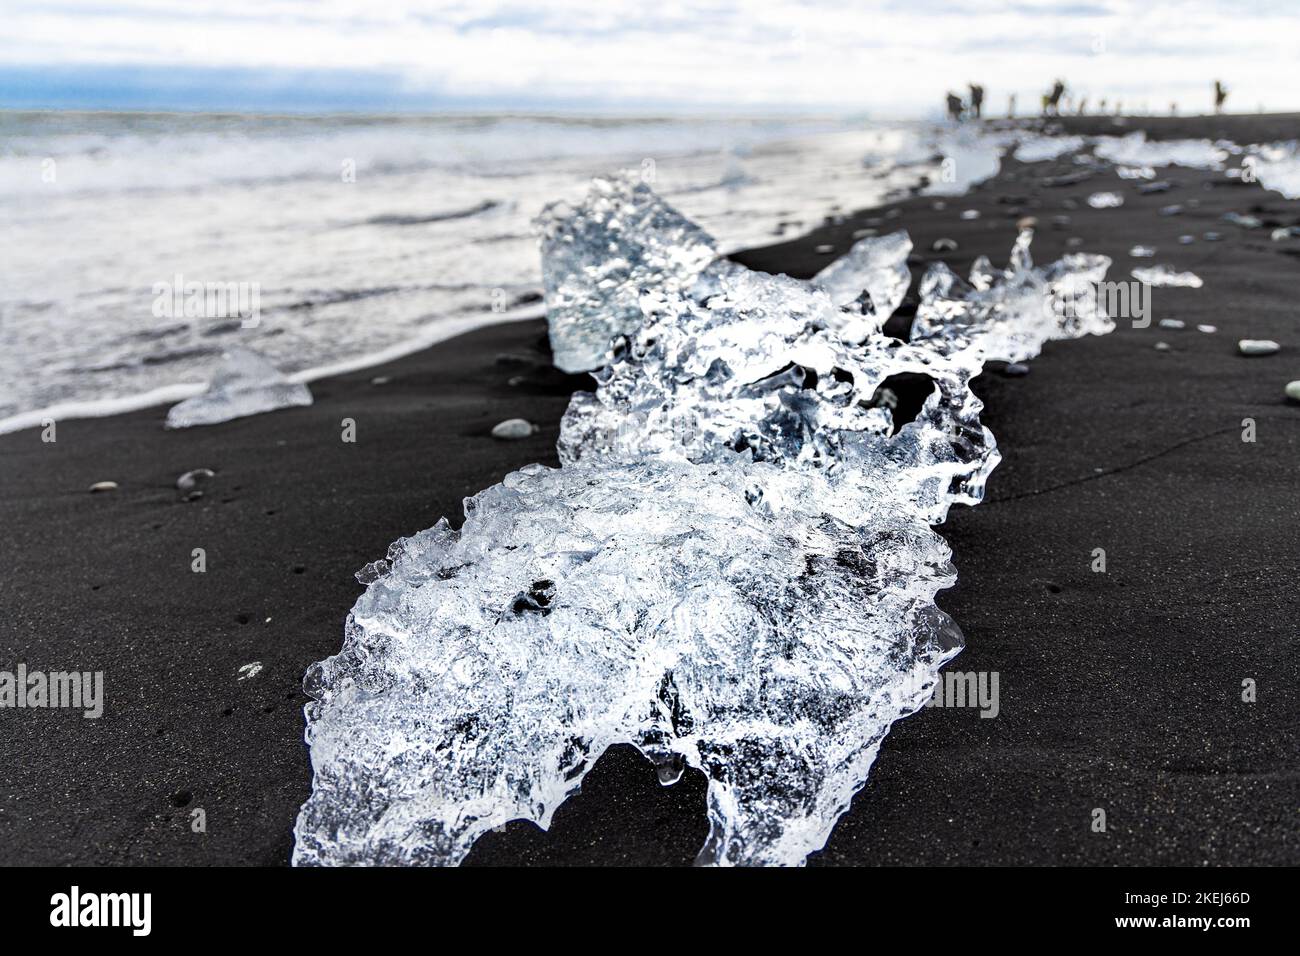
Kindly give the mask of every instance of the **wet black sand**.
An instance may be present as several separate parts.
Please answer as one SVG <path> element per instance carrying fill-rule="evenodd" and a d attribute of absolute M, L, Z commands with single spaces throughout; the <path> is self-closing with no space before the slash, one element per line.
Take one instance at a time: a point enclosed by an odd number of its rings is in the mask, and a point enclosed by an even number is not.
<path fill-rule="evenodd" d="M 1155 260 L 1200 273 L 1204 289 L 1156 289 L 1155 316 L 1184 319 L 1187 331 L 1121 328 L 1107 337 L 1049 345 L 1024 379 L 989 371 L 976 382 L 1004 456 L 983 506 L 955 510 L 942 531 L 953 545 L 961 582 L 940 601 L 964 628 L 969 646 L 951 667 L 1000 673 L 1001 714 L 986 720 L 974 709 L 930 709 L 894 726 L 867 785 L 813 864 L 941 863 L 1200 864 L 1300 863 L 1299 681 L 1300 407 L 1284 401 L 1283 385 L 1300 377 L 1300 239 L 1281 243 L 1220 221 L 1232 209 L 1286 225 L 1300 222 L 1300 204 L 1211 174 L 1170 168 L 1173 191 L 1145 196 L 1110 173 L 1070 188 L 1041 188 L 1037 179 L 1072 167 L 1067 162 L 1004 166 L 1003 176 L 939 210 L 919 196 L 794 241 L 737 256 L 749 266 L 808 277 L 829 260 L 813 250 L 829 242 L 841 253 L 871 218 L 913 233 L 920 269 L 936 237 L 956 238 L 961 248 L 941 256 L 962 272 L 979 253 L 1004 262 L 1020 215 L 1040 217 L 1035 259 L 1056 258 L 1072 235 L 1117 260 L 1111 277 L 1126 277 L 1131 244 L 1158 246 Z M 460 500 L 531 460 L 553 463 L 558 420 L 574 382 L 546 368 L 540 321 L 484 329 L 383 367 L 315 383 L 315 405 L 175 434 L 162 431 L 163 408 L 94 421 L 63 421 L 52 445 L 35 430 L 0 437 L 0 668 L 104 670 L 107 704 L 101 720 L 53 711 L 0 711 L 0 864 L 287 863 L 294 817 L 310 786 L 299 686 L 305 667 L 339 648 L 343 619 L 360 590 L 351 574 L 401 536 L 458 511 Z M 705 836 L 703 781 L 696 773 L 665 789 L 634 750 L 608 752 L 545 834 L 523 823 L 483 837 L 468 862 L 484 864 L 688 864 Z M 202 499 L 185 503 L 171 486 L 181 472 L 206 465 L 219 472 Z M 505 444 L 487 436 L 493 423 L 521 414 L 542 425 L 533 439 Z M 1247 360 L 1234 352 L 1237 337 L 1278 339 L 1281 355 Z M 1124 194 L 1122 209 L 1063 208 L 1100 188 Z M 1182 216 L 1159 217 L 1160 205 L 1200 200 Z M 341 419 L 356 419 L 357 443 L 341 442 Z M 1258 681 L 1258 702 L 1241 702 L 1242 679 Z M 192 548 L 206 549 L 207 573 L 191 572 Z M 1090 571 L 1093 548 L 1106 549 L 1107 573 Z M 1091 832 L 1093 808 L 1106 809 L 1108 832 Z M 1257 442 L 1240 440 L 1244 417 L 1256 419 Z M 193 809 L 206 811 L 207 833 L 190 831 Z M 97 480 L 119 481 L 118 492 L 87 494 Z M 239 681 L 239 667 L 257 660 L 262 672 Z"/>

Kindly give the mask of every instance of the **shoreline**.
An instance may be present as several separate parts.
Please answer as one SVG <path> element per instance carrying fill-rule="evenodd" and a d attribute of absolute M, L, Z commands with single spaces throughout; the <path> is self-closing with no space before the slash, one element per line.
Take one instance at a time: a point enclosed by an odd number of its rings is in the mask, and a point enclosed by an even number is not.
<path fill-rule="evenodd" d="M 1300 203 L 1202 171 L 1170 168 L 1171 192 L 1145 196 L 1110 172 L 1063 190 L 1039 182 L 1070 162 L 1024 165 L 1004 157 L 1000 175 L 938 209 L 923 195 L 859 212 L 793 240 L 731 256 L 747 266 L 807 278 L 849 247 L 854 230 L 908 228 L 916 245 L 913 278 L 939 258 L 963 275 L 978 254 L 1004 263 L 1022 215 L 1041 219 L 1032 250 L 1039 264 L 1064 255 L 1070 235 L 1116 260 L 1109 277 L 1124 278 L 1132 265 L 1166 261 L 1204 276 L 1204 289 L 1156 289 L 1156 316 L 1186 319 L 1186 330 L 1119 328 L 1108 336 L 1049 344 L 1024 379 L 987 371 L 974 383 L 1004 457 L 979 508 L 956 508 L 939 531 L 953 548 L 959 584 L 938 599 L 966 633 L 966 647 L 949 668 L 1002 675 L 999 717 L 964 708 L 930 707 L 893 725 L 865 787 L 812 864 L 911 863 L 1293 863 L 1300 859 L 1293 823 L 1300 778 L 1293 737 L 1297 712 L 1294 468 L 1300 446 L 1300 411 L 1282 399 L 1281 385 L 1297 376 L 1292 256 L 1285 245 L 1221 222 L 1229 209 L 1300 223 Z M 315 405 L 166 433 L 162 405 L 103 419 L 61 421 L 54 446 L 29 431 L 0 435 L 0 510 L 15 557 L 0 589 L 10 613 L 0 625 L 0 660 L 105 672 L 105 715 L 29 714 L 0 743 L 6 786 L 0 794 L 0 823 L 9 863 L 287 864 L 295 815 L 311 786 L 300 713 L 305 666 L 339 650 L 343 621 L 359 590 L 351 574 L 444 514 L 458 525 L 460 501 L 532 460 L 554 465 L 559 416 L 584 376 L 564 376 L 548 364 L 541 320 L 488 325 L 391 362 L 317 380 Z M 607 751 L 546 832 L 519 822 L 479 840 L 467 864 L 689 864 L 705 833 L 702 777 L 692 771 L 666 789 L 632 749 Z M 172 484 L 181 472 L 201 466 L 218 471 L 201 500 L 184 502 Z M 487 434 L 496 421 L 520 415 L 541 426 L 530 439 L 498 443 Z M 1245 336 L 1283 342 L 1280 356 L 1245 360 L 1232 347 Z M 1124 193 L 1121 209 L 1064 208 L 1101 188 Z M 1158 217 L 1158 207 L 1194 197 L 1202 204 L 1179 217 Z M 1248 446 L 1234 436 L 1244 416 L 1257 418 L 1260 440 Z M 1178 245 L 1178 234 L 1219 230 L 1223 241 Z M 1155 260 L 1130 260 L 1126 250 L 1138 241 L 1158 246 Z M 1104 546 L 1111 564 L 1104 575 L 1088 570 L 1093 548 Z M 187 814 L 204 808 L 210 832 L 192 834 Z M 357 444 L 338 441 L 343 416 L 357 421 Z M 1238 700 L 1245 677 L 1261 685 L 1255 705 Z M 1111 831 L 1091 833 L 1090 813 L 1107 809 Z M 208 571 L 191 572 L 192 548 L 206 548 Z M 117 479 L 119 491 L 91 496 L 90 483 Z M 956 252 L 930 252 L 938 237 L 956 240 Z M 1052 229 L 1054 214 L 1071 215 L 1070 228 Z M 261 672 L 241 680 L 240 668 L 256 661 Z"/>

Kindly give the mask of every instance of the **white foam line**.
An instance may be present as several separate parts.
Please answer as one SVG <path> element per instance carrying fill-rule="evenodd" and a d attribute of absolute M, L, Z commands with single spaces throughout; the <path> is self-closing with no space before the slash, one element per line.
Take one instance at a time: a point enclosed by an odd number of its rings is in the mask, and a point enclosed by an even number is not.
<path fill-rule="evenodd" d="M 503 313 L 490 313 L 436 321 L 416 337 L 382 350 L 332 364 L 299 371 L 288 376 L 293 382 L 306 383 L 387 363 L 485 326 L 543 318 L 546 312 L 542 306 L 531 306 Z M 0 419 L 0 435 L 39 426 L 48 421 L 105 417 L 183 400 L 203 392 L 207 386 L 205 382 L 188 382 L 163 386 L 133 395 L 62 403 Z"/>

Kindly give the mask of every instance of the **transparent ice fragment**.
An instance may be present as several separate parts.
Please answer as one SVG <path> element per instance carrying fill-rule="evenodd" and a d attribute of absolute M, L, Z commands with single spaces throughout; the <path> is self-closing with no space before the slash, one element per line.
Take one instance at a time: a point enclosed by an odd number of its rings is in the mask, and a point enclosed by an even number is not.
<path fill-rule="evenodd" d="M 872 492 L 871 509 L 890 498 L 938 523 L 953 503 L 980 501 L 987 476 L 999 460 L 991 434 L 978 422 L 982 405 L 968 387 L 983 363 L 978 353 L 941 354 L 928 344 L 911 345 L 881 334 L 878 323 L 864 339 L 842 337 L 839 330 L 852 314 L 836 308 L 824 292 L 792 279 L 737 268 L 714 274 L 707 296 L 644 295 L 645 323 L 623 352 L 598 375 L 598 391 L 576 394 L 562 421 L 558 450 L 564 463 L 652 458 L 725 463 L 738 457 L 828 473 L 832 487 Z M 897 421 L 889 406 L 873 399 L 890 378 L 901 375 L 929 383 L 913 421 Z"/>
<path fill-rule="evenodd" d="M 1254 179 L 1266 189 L 1277 192 L 1287 199 L 1300 199 L 1300 143 L 1291 142 L 1254 147 L 1254 154 L 1243 159 L 1243 166 L 1249 169 Z"/>
<path fill-rule="evenodd" d="M 1085 141 L 1082 136 L 1055 136 L 1027 133 L 1022 135 L 1013 155 L 1014 160 L 1026 163 L 1054 160 L 1066 154 L 1078 152 L 1084 145 Z"/>
<path fill-rule="evenodd" d="M 911 280 L 907 259 L 913 248 L 908 232 L 901 230 L 884 236 L 864 238 L 856 242 L 847 253 L 814 276 L 810 284 L 825 291 L 837 306 L 848 305 L 857 299 L 864 290 L 868 292 L 876 314 L 885 320 L 897 309 L 906 293 Z"/>
<path fill-rule="evenodd" d="M 955 580 L 946 543 L 906 508 L 849 509 L 857 527 L 821 475 L 759 463 L 701 468 L 683 462 L 644 460 L 554 470 L 532 465 L 468 500 L 462 530 L 441 524 L 398 543 L 347 619 L 345 647 L 310 673 L 307 735 L 315 774 L 313 792 L 296 821 L 295 864 L 456 864 L 487 829 L 522 818 L 544 827 L 607 746 L 632 742 L 671 780 L 682 763 L 706 774 L 710 832 L 700 863 L 796 865 L 820 847 L 864 780 L 890 724 L 930 699 L 938 668 L 959 650 L 961 634 L 932 599 Z"/>
<path fill-rule="evenodd" d="M 568 373 L 590 370 L 605 364 L 612 340 L 635 330 L 642 319 L 637 300 L 643 288 L 679 289 L 690 286 L 718 253 L 713 238 L 658 197 L 644 182 L 629 173 L 619 177 L 595 179 L 582 204 L 553 203 L 539 216 L 543 274 L 550 338 L 555 365 Z"/>
<path fill-rule="evenodd" d="M 1202 279 L 1194 273 L 1187 271 L 1180 272 L 1167 265 L 1160 264 L 1154 266 L 1134 268 L 1131 273 L 1135 279 L 1154 287 L 1179 287 L 1200 288 L 1203 284 Z"/>
<path fill-rule="evenodd" d="M 1096 209 L 1113 208 L 1123 205 L 1123 197 L 1116 193 L 1107 191 L 1092 193 L 1087 200 L 1089 206 Z"/>
<path fill-rule="evenodd" d="M 311 392 L 305 384 L 292 382 L 264 357 L 252 350 L 236 346 L 226 351 L 205 392 L 180 402 L 169 410 L 165 424 L 167 428 L 179 428 L 220 423 L 234 419 L 286 407 L 311 405 L 313 400 Z"/>
<path fill-rule="evenodd" d="M 1159 167 L 1171 165 L 1210 169 L 1219 167 L 1228 157 L 1228 152 L 1208 140 L 1173 140 L 1149 141 L 1144 132 L 1138 131 L 1123 137 L 1098 137 L 1094 142 L 1093 154 L 1117 165 L 1133 167 Z"/>
<path fill-rule="evenodd" d="M 1098 298 L 1098 284 L 1102 282 L 1112 260 L 1098 254 L 1072 253 L 1044 268 L 1034 267 L 1029 253 L 1033 230 L 1022 230 L 1013 248 L 1010 267 L 995 273 L 985 258 L 975 262 L 970 283 L 964 282 L 943 263 L 932 264 L 921 280 L 919 309 L 912 325 L 911 342 L 950 356 L 969 349 L 985 361 L 1022 362 L 1037 356 L 1046 341 L 1106 333 L 1115 328 Z"/>

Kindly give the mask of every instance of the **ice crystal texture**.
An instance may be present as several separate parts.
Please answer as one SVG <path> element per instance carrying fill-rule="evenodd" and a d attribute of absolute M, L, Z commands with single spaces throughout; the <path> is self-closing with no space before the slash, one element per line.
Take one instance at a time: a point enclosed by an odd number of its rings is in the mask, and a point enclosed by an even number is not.
<path fill-rule="evenodd" d="M 1278 192 L 1287 199 L 1300 199 L 1300 142 L 1264 145 L 1254 148 L 1254 153 L 1248 160 L 1255 178 L 1266 189 Z"/>
<path fill-rule="evenodd" d="M 292 382 L 264 357 L 250 349 L 238 347 L 226 351 L 206 391 L 181 402 L 170 408 L 164 426 L 172 429 L 219 423 L 242 417 L 286 407 L 311 405 L 314 400 L 306 384 Z"/>
<path fill-rule="evenodd" d="M 1166 265 L 1160 264 L 1155 266 L 1133 268 L 1130 273 L 1139 281 L 1155 287 L 1179 287 L 1200 288 L 1203 284 L 1203 280 L 1194 273 L 1187 271 L 1178 271 Z"/>
<path fill-rule="evenodd" d="M 901 230 L 885 236 L 864 238 L 855 243 L 846 254 L 819 272 L 811 281 L 812 286 L 824 290 L 836 305 L 847 305 L 858 299 L 862 292 L 868 292 L 875 313 L 886 319 L 897 309 L 906 293 L 911 279 L 906 261 L 913 248 L 908 232 Z"/>
<path fill-rule="evenodd" d="M 595 180 L 586 198 L 578 207 L 558 202 L 547 207 L 538 219 L 541 231 L 542 267 L 551 346 L 556 366 L 568 372 L 588 371 L 604 365 L 615 337 L 635 330 L 642 318 L 637 301 L 642 288 L 678 289 L 690 285 L 718 254 L 713 238 L 658 197 L 647 184 L 629 175 Z"/>
<path fill-rule="evenodd" d="M 1023 362 L 1038 355 L 1046 341 L 1109 333 L 1115 326 L 1099 303 L 1097 291 L 1112 261 L 1106 256 L 1073 252 L 1043 268 L 1034 268 L 1030 252 L 1033 230 L 1023 230 L 1015 241 L 1008 269 L 996 271 L 986 257 L 980 257 L 972 266 L 969 283 L 962 280 L 943 263 L 933 264 L 922 278 L 920 289 L 921 299 L 912 328 L 911 342 L 948 354 L 971 349 L 985 360 Z"/>
<path fill-rule="evenodd" d="M 1107 259 L 1075 255 L 1039 271 L 1029 262 L 1027 232 L 1004 273 L 982 262 L 970 287 L 944 271 L 930 272 L 924 335 L 910 345 L 882 334 L 882 317 L 863 299 L 841 307 L 826 289 L 718 261 L 688 286 L 680 272 L 667 282 L 638 278 L 637 315 L 625 320 L 594 394 L 577 393 L 562 425 L 560 470 L 531 465 L 466 501 L 464 527 L 437 526 L 400 541 L 359 576 L 368 587 L 348 616 L 343 650 L 308 673 L 308 730 L 315 784 L 295 828 L 295 864 L 456 864 L 486 830 L 518 818 L 544 826 L 608 746 L 630 742 L 672 783 L 690 766 L 707 777 L 709 832 L 700 863 L 798 865 L 823 844 L 866 776 L 890 724 L 927 703 L 939 668 L 961 648 L 960 630 L 933 602 L 955 579 L 947 545 L 931 528 L 955 502 L 976 503 L 999 456 L 968 385 L 988 353 L 1028 356 L 1047 339 L 1103 330 L 1107 321 L 1094 306 L 1086 319 L 1048 321 L 1031 304 L 1057 293 L 1082 308 L 1087 296 L 1073 285 L 1104 274 Z M 896 420 L 888 383 L 899 375 L 926 376 L 931 390 L 912 421 Z M 625 235 L 607 248 L 614 258 L 653 244 L 652 237 Z M 604 288 L 623 304 L 623 278 Z M 593 247 L 583 268 L 603 270 Z"/>
<path fill-rule="evenodd" d="M 1026 163 L 1054 160 L 1068 153 L 1075 153 L 1084 147 L 1085 139 L 1081 136 L 1052 136 L 1026 133 L 1022 135 L 1013 155 L 1015 160 Z"/>

